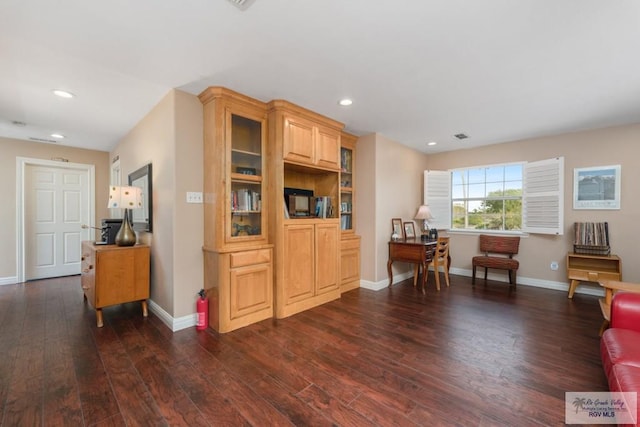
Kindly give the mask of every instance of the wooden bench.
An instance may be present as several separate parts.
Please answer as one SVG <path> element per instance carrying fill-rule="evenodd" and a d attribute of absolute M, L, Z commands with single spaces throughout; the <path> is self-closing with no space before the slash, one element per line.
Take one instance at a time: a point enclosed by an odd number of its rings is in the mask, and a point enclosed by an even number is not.
<path fill-rule="evenodd" d="M 472 284 L 475 285 L 476 269 L 478 267 L 484 268 L 484 279 L 487 280 L 487 271 L 489 268 L 496 269 L 507 270 L 509 275 L 509 283 L 516 286 L 516 273 L 520 263 L 512 257 L 518 253 L 520 237 L 516 236 L 505 236 L 485 235 L 483 234 L 479 236 L 480 250 L 484 254 L 472 258 L 473 273 L 472 276 Z"/>

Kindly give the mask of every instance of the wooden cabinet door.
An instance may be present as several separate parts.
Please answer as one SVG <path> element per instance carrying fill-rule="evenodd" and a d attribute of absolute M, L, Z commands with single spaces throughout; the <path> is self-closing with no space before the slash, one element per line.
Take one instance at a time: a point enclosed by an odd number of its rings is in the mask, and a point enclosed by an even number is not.
<path fill-rule="evenodd" d="M 345 285 L 355 281 L 359 281 L 360 271 L 360 239 L 349 239 L 341 241 L 341 259 L 340 263 L 341 279 L 341 285 Z"/>
<path fill-rule="evenodd" d="M 149 295 L 149 247 L 132 247 L 130 248 L 108 249 L 96 251 L 95 264 L 95 285 L 96 291 L 95 308 L 99 308 L 122 303 L 147 299 Z"/>
<path fill-rule="evenodd" d="M 96 293 L 96 308 L 119 304 L 126 301 L 131 301 L 131 295 L 133 292 L 134 272 L 135 268 L 133 252 L 129 250 L 107 250 L 103 251 L 97 251 L 96 258 L 96 280 L 97 284 Z"/>
<path fill-rule="evenodd" d="M 314 163 L 314 123 L 303 119 L 286 116 L 284 123 L 283 154 L 283 159 L 311 165 Z"/>
<path fill-rule="evenodd" d="M 315 236 L 316 281 L 316 294 L 320 294 L 326 292 L 339 288 L 339 236 L 340 236 L 338 223 L 320 223 L 316 225 Z"/>
<path fill-rule="evenodd" d="M 340 165 L 339 161 L 340 157 L 340 132 L 328 128 L 318 127 L 316 134 L 316 142 L 314 163 L 319 167 L 328 168 L 336 170 L 340 170 Z"/>
<path fill-rule="evenodd" d="M 288 225 L 284 227 L 284 279 L 281 285 L 284 286 L 285 304 L 289 304 L 315 296 L 314 295 L 314 224 Z"/>
<path fill-rule="evenodd" d="M 251 315 L 262 310 L 269 309 L 272 307 L 272 295 L 273 291 L 272 272 L 272 264 L 270 263 L 252 265 L 231 269 L 230 280 L 230 321 Z"/>

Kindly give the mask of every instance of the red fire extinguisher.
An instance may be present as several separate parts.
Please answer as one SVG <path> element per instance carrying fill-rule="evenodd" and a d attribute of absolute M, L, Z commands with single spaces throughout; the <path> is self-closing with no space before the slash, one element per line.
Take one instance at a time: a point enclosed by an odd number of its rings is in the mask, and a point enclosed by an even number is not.
<path fill-rule="evenodd" d="M 200 297 L 197 301 L 197 317 L 196 330 L 205 330 L 208 325 L 208 300 L 206 297 L 206 293 L 204 289 L 201 289 L 198 294 Z"/>

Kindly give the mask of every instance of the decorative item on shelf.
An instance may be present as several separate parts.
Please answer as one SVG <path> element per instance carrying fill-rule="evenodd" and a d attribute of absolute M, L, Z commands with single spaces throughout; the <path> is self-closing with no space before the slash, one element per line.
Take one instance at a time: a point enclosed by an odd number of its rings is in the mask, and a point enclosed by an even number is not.
<path fill-rule="evenodd" d="M 142 193 L 140 187 L 118 186 L 111 186 L 109 196 L 108 208 L 115 209 L 121 208 L 124 209 L 124 214 L 121 227 L 116 236 L 115 243 L 119 246 L 132 246 L 136 244 L 136 235 L 131 225 L 129 214 L 129 209 L 137 209 L 142 207 Z"/>
<path fill-rule="evenodd" d="M 428 223 L 429 220 L 434 219 L 428 205 L 421 205 L 418 209 L 414 219 L 418 220 L 422 220 L 421 235 L 421 240 L 428 240 L 431 238 L 437 238 L 437 230 L 433 229 L 432 232 L 429 228 Z"/>
<path fill-rule="evenodd" d="M 256 168 L 245 167 L 241 167 L 240 166 L 236 167 L 236 173 L 237 173 L 245 175 L 253 175 L 253 176 L 257 175 L 257 171 Z"/>
<path fill-rule="evenodd" d="M 403 236 L 402 219 L 400 218 L 393 218 L 392 221 L 392 231 L 391 240 L 394 241 L 400 240 Z"/>

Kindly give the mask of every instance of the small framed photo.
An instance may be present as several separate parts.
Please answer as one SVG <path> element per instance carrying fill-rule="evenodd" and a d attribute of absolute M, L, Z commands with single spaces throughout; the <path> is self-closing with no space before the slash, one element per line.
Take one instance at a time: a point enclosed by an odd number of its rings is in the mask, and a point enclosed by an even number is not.
<path fill-rule="evenodd" d="M 416 237 L 414 223 L 412 222 L 404 222 L 404 238 L 407 239 L 413 239 Z"/>
<path fill-rule="evenodd" d="M 620 197 L 621 169 L 621 165 L 613 165 L 609 166 L 605 166 L 585 168 L 574 168 L 574 194 L 573 209 L 620 209 Z"/>
<path fill-rule="evenodd" d="M 403 237 L 402 219 L 400 218 L 393 218 L 392 221 L 392 236 L 397 236 L 394 238 L 399 239 Z"/>

